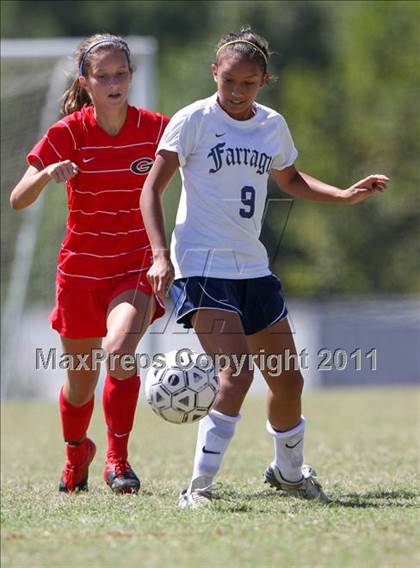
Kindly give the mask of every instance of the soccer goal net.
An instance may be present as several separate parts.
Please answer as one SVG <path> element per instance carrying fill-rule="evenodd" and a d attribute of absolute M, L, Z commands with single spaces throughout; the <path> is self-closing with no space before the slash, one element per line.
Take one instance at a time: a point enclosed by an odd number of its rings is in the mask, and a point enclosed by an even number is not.
<path fill-rule="evenodd" d="M 26 169 L 25 156 L 50 125 L 58 119 L 61 97 L 71 80 L 75 69 L 72 55 L 82 38 L 56 38 L 31 40 L 1 40 L 1 47 L 1 261 L 2 325 L 2 396 L 29 396 L 36 393 L 40 388 L 26 378 L 33 366 L 34 347 L 47 325 L 44 312 L 53 303 L 57 251 L 64 233 L 66 213 L 66 197 L 64 188 L 51 184 L 30 208 L 19 212 L 13 211 L 9 205 L 9 193 Z M 134 75 L 130 98 L 132 104 L 154 109 L 156 105 L 155 90 L 155 62 L 157 43 L 154 38 L 128 37 L 128 41 L 136 71 Z"/>

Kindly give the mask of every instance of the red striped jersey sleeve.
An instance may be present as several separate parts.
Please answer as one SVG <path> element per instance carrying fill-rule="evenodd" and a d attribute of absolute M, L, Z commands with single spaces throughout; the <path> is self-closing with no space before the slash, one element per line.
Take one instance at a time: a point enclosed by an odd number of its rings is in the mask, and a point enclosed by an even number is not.
<path fill-rule="evenodd" d="M 74 124 L 70 121 L 66 117 L 51 126 L 43 137 L 32 149 L 26 157 L 28 164 L 33 166 L 40 170 L 50 165 L 61 161 L 68 160 L 74 161 L 76 146 L 76 135 L 74 131 Z"/>

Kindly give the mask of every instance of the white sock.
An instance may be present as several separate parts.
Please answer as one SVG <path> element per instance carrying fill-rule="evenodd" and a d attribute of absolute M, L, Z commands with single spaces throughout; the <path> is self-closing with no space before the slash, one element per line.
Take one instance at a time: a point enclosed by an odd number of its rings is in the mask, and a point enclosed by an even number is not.
<path fill-rule="evenodd" d="M 212 484 L 214 478 L 220 468 L 223 456 L 234 434 L 235 427 L 240 418 L 240 415 L 233 417 L 211 409 L 209 414 L 199 422 L 198 434 L 195 455 L 192 479 L 189 487 L 189 491 L 199 488 L 205 488 Z"/>
<path fill-rule="evenodd" d="M 267 420 L 267 431 L 273 436 L 275 453 L 275 459 L 272 465 L 276 465 L 285 481 L 293 483 L 302 480 L 303 451 L 305 423 L 303 415 L 300 421 L 293 429 L 283 432 L 275 431 Z"/>

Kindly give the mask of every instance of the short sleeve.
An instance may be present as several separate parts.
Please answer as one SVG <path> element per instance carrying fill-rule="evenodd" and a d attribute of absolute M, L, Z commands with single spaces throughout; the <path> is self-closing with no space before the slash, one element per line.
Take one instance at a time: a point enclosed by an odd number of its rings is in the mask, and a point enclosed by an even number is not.
<path fill-rule="evenodd" d="M 166 150 L 178 153 L 179 162 L 181 167 L 185 166 L 188 156 L 193 152 L 196 141 L 196 129 L 194 123 L 193 117 L 188 113 L 187 109 L 182 109 L 173 116 L 169 122 L 164 132 L 157 149 L 156 155 L 162 150 Z"/>
<path fill-rule="evenodd" d="M 169 123 L 170 119 L 169 117 L 165 115 L 161 115 L 162 119 L 158 134 L 156 143 L 159 144 L 160 141 L 163 135 L 163 134 Z"/>
<path fill-rule="evenodd" d="M 292 165 L 297 158 L 298 152 L 294 144 L 290 131 L 286 122 L 282 116 L 280 116 L 278 129 L 279 143 L 279 151 L 273 158 L 271 169 L 281 170 Z"/>
<path fill-rule="evenodd" d="M 67 160 L 74 160 L 76 147 L 75 135 L 70 125 L 64 120 L 61 120 L 50 127 L 44 136 L 32 149 L 28 154 L 26 158 L 27 162 L 38 169 L 42 169 L 56 162 Z"/>

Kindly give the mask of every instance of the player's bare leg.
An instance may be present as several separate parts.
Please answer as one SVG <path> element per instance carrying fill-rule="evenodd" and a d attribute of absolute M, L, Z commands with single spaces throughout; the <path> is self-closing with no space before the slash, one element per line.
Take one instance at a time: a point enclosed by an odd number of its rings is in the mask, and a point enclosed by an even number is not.
<path fill-rule="evenodd" d="M 102 338 L 72 339 L 61 337 L 61 341 L 64 354 L 70 355 L 73 362 L 73 368 L 67 370 L 67 377 L 63 387 L 63 393 L 67 401 L 76 406 L 81 406 L 85 404 L 92 398 L 98 381 L 100 369 L 98 364 L 96 369 L 92 367 L 93 362 L 92 355 L 93 351 L 101 348 Z"/>
<path fill-rule="evenodd" d="M 115 362 L 114 368 L 111 371 L 112 376 L 121 380 L 127 379 L 132 375 L 131 371 L 121 366 L 118 360 L 118 355 L 128 354 L 134 356 L 138 344 L 148 327 L 155 309 L 156 303 L 154 296 L 149 295 L 137 290 L 127 290 L 115 297 L 109 305 L 107 319 L 107 327 L 108 331 L 103 343 L 104 348 L 108 356 L 112 355 Z"/>
<path fill-rule="evenodd" d="M 202 346 L 206 353 L 212 357 L 216 355 L 226 355 L 231 363 L 233 354 L 239 358 L 243 355 L 249 355 L 250 351 L 244 333 L 242 324 L 238 314 L 228 311 L 211 309 L 201 309 L 192 316 L 192 324 Z M 235 366 L 231 365 L 219 373 L 220 389 L 213 408 L 219 412 L 232 416 L 237 416 L 247 393 L 251 385 L 254 373 L 245 365 L 241 373 L 235 377 Z"/>
<path fill-rule="evenodd" d="M 133 426 L 135 413 L 140 387 L 140 378 L 137 373 L 135 361 L 135 354 L 138 343 L 149 325 L 155 308 L 155 300 L 153 296 L 147 295 L 137 290 L 127 290 L 113 299 L 108 310 L 107 325 L 108 333 L 104 340 L 104 348 L 107 354 L 107 375 L 105 381 L 103 396 L 103 407 L 107 426 L 108 440 L 107 458 L 104 473 L 104 479 L 114 492 L 121 493 L 130 493 L 137 492 L 140 487 L 140 481 L 127 461 L 129 435 Z M 124 355 L 129 357 L 124 364 Z"/>
<path fill-rule="evenodd" d="M 239 412 L 245 397 L 252 383 L 253 373 L 246 365 L 238 376 L 235 375 L 236 369 L 232 362 L 233 353 L 239 358 L 244 354 L 249 356 L 249 350 L 239 316 L 235 313 L 222 310 L 201 309 L 192 318 L 193 325 L 202 346 L 209 356 L 222 355 L 227 356 L 226 361 L 231 363 L 219 372 L 220 389 L 214 407 L 206 417 L 200 421 L 197 440 L 192 479 L 189 488 L 182 492 L 179 503 L 181 507 L 194 508 L 211 502 L 212 498 L 211 486 L 214 478 L 220 468 L 223 456 L 234 434 L 236 424 L 240 417 Z"/>
<path fill-rule="evenodd" d="M 269 387 L 268 400 L 268 415 L 267 430 L 273 437 L 274 442 L 275 458 L 271 465 L 265 470 L 265 479 L 271 486 L 285 491 L 293 495 L 307 499 L 317 500 L 323 503 L 327 503 L 331 500 L 325 495 L 313 469 L 303 464 L 303 452 L 305 425 L 305 421 L 301 414 L 301 395 L 303 387 L 303 378 L 297 366 L 296 348 L 287 318 L 279 321 L 258 333 L 248 336 L 248 343 L 253 352 L 261 356 L 255 359 L 260 363 L 261 371 Z M 269 370 L 270 355 L 279 355 L 278 361 L 284 369 Z"/>
<path fill-rule="evenodd" d="M 296 352 L 293 336 L 286 318 L 255 334 L 246 337 L 251 351 L 259 356 L 256 361 L 263 359 L 264 365 L 261 365 L 261 371 L 269 387 L 268 398 L 268 419 L 274 430 L 283 431 L 289 430 L 297 425 L 301 418 L 301 396 L 303 388 L 303 378 L 299 368 L 295 368 L 293 356 Z M 283 369 L 280 374 L 276 368 L 273 373 L 269 369 L 270 355 L 280 355 L 279 360 L 284 367 L 286 359 L 290 362 L 290 369 Z M 259 354 L 263 353 L 263 357 Z"/>

